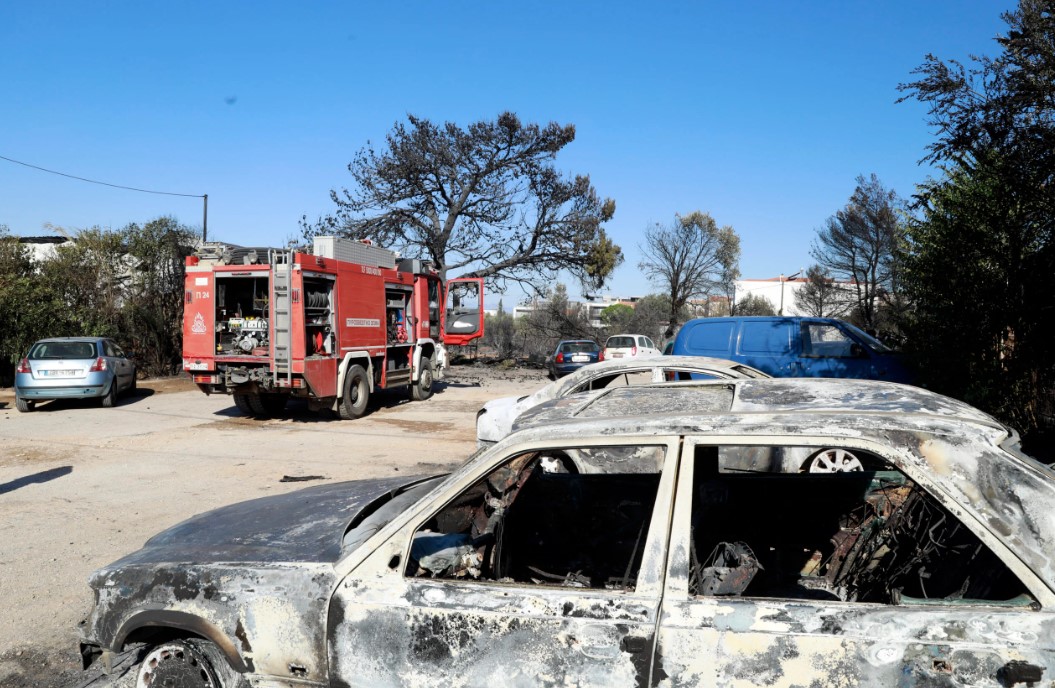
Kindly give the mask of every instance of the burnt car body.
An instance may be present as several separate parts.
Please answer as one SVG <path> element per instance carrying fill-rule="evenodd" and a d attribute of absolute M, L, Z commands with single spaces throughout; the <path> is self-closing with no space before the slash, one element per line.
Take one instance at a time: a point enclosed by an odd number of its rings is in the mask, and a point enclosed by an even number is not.
<path fill-rule="evenodd" d="M 920 389 L 887 383 L 839 380 L 738 380 L 626 388 L 550 402 L 516 432 L 443 478 L 420 481 L 391 480 L 336 484 L 226 507 L 183 523 L 91 577 L 97 598 L 82 647 L 86 656 L 109 655 L 136 641 L 150 645 L 139 677 L 142 686 L 176 677 L 190 685 L 377 686 L 575 685 L 579 686 L 812 685 L 941 685 L 1004 686 L 1051 681 L 1055 668 L 1055 473 L 1017 451 L 1015 434 L 972 407 Z M 786 473 L 776 465 L 745 472 L 722 463 L 742 450 L 782 447 L 842 447 L 874 457 L 876 464 L 855 473 Z"/>

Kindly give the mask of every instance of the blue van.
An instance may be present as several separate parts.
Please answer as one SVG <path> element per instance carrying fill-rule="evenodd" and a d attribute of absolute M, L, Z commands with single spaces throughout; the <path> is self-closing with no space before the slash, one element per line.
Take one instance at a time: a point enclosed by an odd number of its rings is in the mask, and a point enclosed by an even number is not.
<path fill-rule="evenodd" d="M 692 319 L 677 334 L 670 352 L 674 355 L 698 355 L 729 359 L 751 366 L 776 377 L 821 377 L 871 379 L 912 384 L 913 378 L 902 357 L 873 337 L 856 327 L 843 321 L 829 318 L 745 316 Z"/>

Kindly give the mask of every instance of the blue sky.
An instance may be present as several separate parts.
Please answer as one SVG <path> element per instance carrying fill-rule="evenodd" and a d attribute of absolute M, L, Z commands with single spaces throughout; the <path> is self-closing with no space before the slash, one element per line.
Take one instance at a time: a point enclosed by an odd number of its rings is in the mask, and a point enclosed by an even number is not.
<path fill-rule="evenodd" d="M 857 175 L 872 173 L 905 197 L 932 172 L 917 164 L 932 136 L 918 103 L 896 104 L 897 88 L 930 51 L 946 59 L 993 52 L 1010 1 L 928 0 L 782 2 L 667 2 L 501 3 L 497 2 L 303 3 L 8 2 L 0 8 L 0 155 L 71 174 L 139 188 L 209 195 L 209 238 L 250 245 L 275 245 L 299 234 L 298 220 L 332 211 L 328 191 L 351 181 L 345 166 L 368 139 L 377 142 L 406 113 L 464 124 L 512 109 L 525 121 L 574 123 L 578 137 L 556 160 L 567 173 L 588 173 L 600 195 L 615 198 L 618 210 L 608 229 L 627 257 L 612 279 L 609 295 L 626 296 L 653 291 L 637 270 L 644 227 L 698 209 L 735 228 L 742 240 L 741 273 L 754 279 L 792 273 L 811 264 L 809 245 L 825 219 L 847 202 Z M 128 192 L 57 177 L 0 160 L 0 221 L 18 235 L 46 235 L 45 223 L 69 228 L 114 227 L 167 215 L 200 227 L 202 200 Z"/>

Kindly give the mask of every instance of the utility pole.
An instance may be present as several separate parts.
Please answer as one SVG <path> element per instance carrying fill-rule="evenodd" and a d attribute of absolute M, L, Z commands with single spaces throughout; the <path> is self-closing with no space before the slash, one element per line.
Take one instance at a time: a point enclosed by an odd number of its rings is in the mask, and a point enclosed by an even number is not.
<path fill-rule="evenodd" d="M 203 198 L 203 226 L 202 243 L 204 244 L 207 240 L 207 215 L 208 195 L 204 193 Z"/>
<path fill-rule="evenodd" d="M 803 271 L 801 268 L 799 271 L 786 278 L 783 274 L 780 274 L 780 305 L 778 315 L 783 316 L 784 314 L 784 294 L 785 290 L 784 285 L 788 280 L 792 280 L 799 276 Z"/>

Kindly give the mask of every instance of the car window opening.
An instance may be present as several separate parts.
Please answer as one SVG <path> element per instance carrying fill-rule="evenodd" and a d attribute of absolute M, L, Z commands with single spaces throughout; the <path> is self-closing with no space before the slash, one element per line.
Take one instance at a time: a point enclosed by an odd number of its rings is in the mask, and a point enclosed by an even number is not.
<path fill-rule="evenodd" d="M 512 459 L 472 486 L 431 519 L 416 534 L 405 574 L 409 576 L 630 591 L 634 590 L 658 489 L 664 449 L 660 447 L 597 447 L 528 453 Z"/>
<path fill-rule="evenodd" d="M 890 464 L 877 465 L 878 457 L 868 457 L 858 469 L 848 472 L 808 473 L 792 465 L 783 473 L 778 460 L 767 469 L 757 467 L 758 453 L 795 454 L 782 447 L 698 447 L 695 456 L 694 491 L 690 547 L 690 594 L 698 596 L 723 595 L 897 604 L 973 604 L 1036 605 L 1021 582 L 982 542 L 933 497 Z M 747 470 L 737 469 L 735 463 L 748 463 Z"/>

